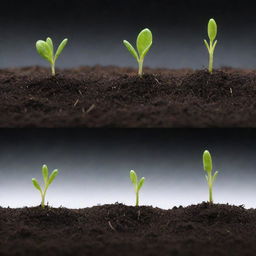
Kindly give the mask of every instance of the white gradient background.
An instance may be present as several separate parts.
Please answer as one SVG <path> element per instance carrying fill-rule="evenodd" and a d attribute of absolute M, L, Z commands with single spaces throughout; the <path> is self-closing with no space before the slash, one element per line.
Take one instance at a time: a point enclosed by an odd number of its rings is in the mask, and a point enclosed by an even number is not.
<path fill-rule="evenodd" d="M 201 154 L 206 147 L 212 152 L 214 168 L 220 172 L 219 176 L 214 187 L 214 198 L 216 203 L 227 203 L 239 205 L 243 204 L 248 208 L 256 206 L 256 133 L 252 130 L 115 130 L 92 130 L 88 129 L 76 130 L 61 130 L 2 130 L 0 134 L 1 143 L 0 148 L 0 206 L 8 207 L 37 206 L 40 201 L 39 192 L 32 187 L 31 178 L 35 177 L 42 182 L 41 171 L 41 164 L 47 164 L 50 170 L 59 168 L 59 175 L 49 189 L 47 195 L 47 200 L 51 206 L 57 207 L 62 206 L 70 208 L 82 208 L 100 204 L 120 202 L 129 205 L 134 205 L 135 196 L 132 185 L 129 179 L 129 171 L 132 169 L 136 170 L 139 176 L 146 176 L 146 182 L 141 191 L 141 204 L 155 206 L 168 209 L 174 206 L 195 204 L 207 200 L 208 193 L 202 165 Z"/>

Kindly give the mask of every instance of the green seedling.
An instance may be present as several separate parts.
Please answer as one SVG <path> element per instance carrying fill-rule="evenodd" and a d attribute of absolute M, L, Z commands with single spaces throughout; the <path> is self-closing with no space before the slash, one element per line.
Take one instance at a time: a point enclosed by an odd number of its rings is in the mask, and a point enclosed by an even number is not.
<path fill-rule="evenodd" d="M 145 181 L 145 179 L 143 176 L 138 182 L 138 178 L 137 175 L 135 171 L 131 170 L 130 173 L 130 178 L 134 186 L 136 197 L 136 207 L 139 206 L 139 192 L 143 185 Z"/>
<path fill-rule="evenodd" d="M 203 163 L 204 169 L 207 174 L 205 176 L 208 184 L 209 192 L 209 203 L 213 203 L 213 185 L 218 175 L 218 172 L 216 171 L 213 176 L 212 173 L 212 168 L 213 170 L 212 164 L 212 160 L 210 152 L 206 150 L 203 154 Z"/>
<path fill-rule="evenodd" d="M 49 36 L 46 40 L 47 41 L 40 40 L 36 42 L 36 47 L 37 51 L 39 54 L 40 55 L 50 63 L 51 67 L 51 71 L 53 76 L 55 75 L 55 65 L 56 61 L 61 53 L 65 47 L 68 41 L 68 39 L 64 39 L 59 46 L 55 54 L 54 53 L 54 48 L 52 40 Z"/>
<path fill-rule="evenodd" d="M 124 40 L 123 41 L 124 44 L 128 50 L 137 61 L 139 66 L 139 70 L 138 73 L 140 77 L 143 75 L 143 67 L 144 59 L 146 55 L 150 49 L 152 45 L 152 34 L 150 30 L 148 29 L 143 29 L 139 34 L 137 38 L 137 44 L 136 42 L 137 48 L 137 52 L 134 48 L 128 41 Z"/>
<path fill-rule="evenodd" d="M 205 39 L 204 42 L 207 48 L 209 55 L 209 68 L 208 68 L 210 73 L 214 72 L 213 71 L 213 64 L 214 52 L 217 44 L 217 40 L 215 40 L 215 39 L 217 35 L 217 25 L 214 19 L 210 19 L 208 25 L 208 30 L 209 44 Z"/>
<path fill-rule="evenodd" d="M 51 184 L 58 174 L 58 170 L 56 169 L 52 172 L 50 176 L 49 177 L 48 167 L 45 165 L 43 165 L 42 168 L 42 174 L 44 182 L 44 188 L 42 189 L 39 184 L 37 180 L 34 178 L 33 177 L 32 182 L 35 188 L 40 191 L 42 201 L 41 202 L 41 207 L 44 208 L 45 206 L 45 198 L 47 190 L 50 184 Z"/>

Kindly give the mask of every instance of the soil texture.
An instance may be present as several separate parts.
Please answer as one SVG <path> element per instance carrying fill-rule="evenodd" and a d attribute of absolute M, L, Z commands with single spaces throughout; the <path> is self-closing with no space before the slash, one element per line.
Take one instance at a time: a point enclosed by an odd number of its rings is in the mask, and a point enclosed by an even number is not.
<path fill-rule="evenodd" d="M 113 256 L 117 255 L 128 256 L 150 256 L 154 255 L 161 256 L 236 256 L 255 256 L 256 246 L 256 209 L 245 210 L 242 206 L 238 207 L 227 205 L 211 205 L 207 203 L 185 207 L 176 207 L 170 210 L 165 210 L 149 207 L 131 207 L 120 204 L 97 206 L 90 208 L 73 210 L 64 208 L 48 208 L 43 209 L 39 207 L 18 209 L 0 208 L 0 255 L 39 256 L 67 255 Z"/>
<path fill-rule="evenodd" d="M 49 69 L 37 67 L 17 68 L 0 70 L 0 127 L 122 127 L 187 127 L 256 127 L 256 71 L 225 68 L 216 71 L 211 75 L 205 70 L 194 71 L 190 70 L 146 69 L 143 78 L 138 77 L 135 69 L 130 68 L 106 67 L 96 66 L 94 67 L 84 67 L 73 69 L 59 70 L 55 77 L 51 77 Z"/>

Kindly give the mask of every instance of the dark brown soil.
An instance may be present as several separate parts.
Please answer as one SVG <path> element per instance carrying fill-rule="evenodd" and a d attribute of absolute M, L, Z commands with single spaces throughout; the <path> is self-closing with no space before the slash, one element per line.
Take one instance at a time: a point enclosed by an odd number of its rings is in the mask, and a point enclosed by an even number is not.
<path fill-rule="evenodd" d="M 225 68 L 216 71 L 211 75 L 205 70 L 198 71 L 184 70 L 145 69 L 145 77 L 139 78 L 134 69 L 111 67 L 102 67 L 98 66 L 64 70 L 60 71 L 55 78 L 51 77 L 48 69 L 36 67 L 0 70 L 0 127 L 256 127 L 256 71 L 238 70 Z"/>
<path fill-rule="evenodd" d="M 165 210 L 149 207 L 129 207 L 121 204 L 98 206 L 90 208 L 74 210 L 62 208 L 57 209 L 51 208 L 44 209 L 38 208 L 8 209 L 0 207 L 0 255 L 18 255 L 22 256 L 47 255 L 68 255 L 113 256 L 117 255 L 128 256 L 154 256 L 206 256 L 255 256 L 256 246 L 256 210 L 247 210 L 242 207 L 223 205 L 210 205 L 206 203 L 185 208 L 181 207 L 170 210 Z"/>

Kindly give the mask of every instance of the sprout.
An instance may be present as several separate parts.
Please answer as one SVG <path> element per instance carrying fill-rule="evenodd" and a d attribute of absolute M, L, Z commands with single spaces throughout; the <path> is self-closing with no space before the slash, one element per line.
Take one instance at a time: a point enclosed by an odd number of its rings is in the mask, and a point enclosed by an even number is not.
<path fill-rule="evenodd" d="M 54 54 L 54 48 L 53 44 L 52 39 L 48 37 L 46 40 L 47 41 L 40 40 L 36 42 L 36 47 L 37 51 L 39 54 L 40 55 L 50 63 L 51 67 L 52 74 L 54 77 L 55 73 L 55 63 L 61 53 L 65 47 L 68 41 L 68 39 L 64 39 L 59 46 L 56 52 L 56 54 Z"/>
<path fill-rule="evenodd" d="M 208 25 L 208 33 L 209 41 L 210 43 L 208 44 L 207 40 L 204 40 L 204 42 L 206 46 L 209 53 L 209 72 L 212 73 L 213 71 L 213 59 L 215 48 L 217 44 L 217 40 L 215 40 L 215 39 L 217 35 L 217 25 L 214 19 L 210 19 Z"/>
<path fill-rule="evenodd" d="M 217 170 L 212 176 L 212 159 L 209 151 L 205 150 L 203 156 L 203 164 L 205 172 L 207 172 L 207 175 L 205 175 L 208 185 L 209 191 L 209 203 L 213 203 L 213 198 L 212 193 L 213 185 L 215 181 L 218 174 Z"/>
<path fill-rule="evenodd" d="M 45 165 L 43 165 L 42 168 L 42 174 L 44 181 L 44 189 L 41 188 L 38 182 L 34 177 L 32 180 L 32 182 L 35 188 L 38 189 L 41 195 L 42 200 L 41 203 L 41 207 L 44 208 L 45 206 L 45 198 L 47 190 L 49 186 L 53 181 L 58 174 L 58 170 L 56 169 L 52 172 L 50 176 L 49 177 L 48 171 L 48 167 Z"/>
<path fill-rule="evenodd" d="M 139 66 L 139 70 L 138 72 L 139 76 L 142 76 L 143 74 L 143 65 L 144 59 L 145 57 L 152 45 L 152 34 L 150 30 L 148 29 L 143 29 L 139 34 L 137 38 L 137 52 L 134 48 L 128 41 L 124 40 L 123 41 L 124 45 L 126 46 L 128 50 L 137 61 Z"/>
<path fill-rule="evenodd" d="M 135 171 L 131 170 L 130 173 L 130 178 L 134 186 L 135 191 L 136 195 L 136 206 L 139 206 L 139 192 L 143 185 L 145 181 L 145 178 L 143 177 L 138 181 L 137 175 Z"/>

